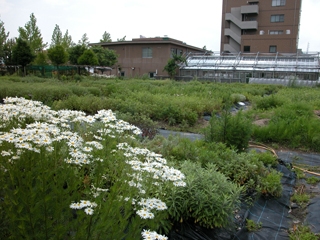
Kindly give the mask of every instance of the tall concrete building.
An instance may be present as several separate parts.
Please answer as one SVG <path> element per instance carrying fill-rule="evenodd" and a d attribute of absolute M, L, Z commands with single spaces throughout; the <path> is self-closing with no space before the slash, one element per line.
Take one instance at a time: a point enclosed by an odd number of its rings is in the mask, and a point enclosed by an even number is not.
<path fill-rule="evenodd" d="M 285 53 L 296 53 L 298 44 L 301 7 L 302 0 L 223 0 L 222 13 L 221 41 L 220 50 L 222 52 L 239 53 L 237 52 L 250 53 L 248 52 L 254 53 L 258 52 L 263 53 L 274 53 L 278 52 Z"/>

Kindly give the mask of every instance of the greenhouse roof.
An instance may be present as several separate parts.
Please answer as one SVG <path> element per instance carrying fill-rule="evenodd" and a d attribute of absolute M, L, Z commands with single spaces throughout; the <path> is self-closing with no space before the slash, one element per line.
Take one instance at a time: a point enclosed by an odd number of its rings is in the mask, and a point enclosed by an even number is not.
<path fill-rule="evenodd" d="M 307 54 L 282 54 L 278 53 L 274 54 L 264 54 L 258 53 L 254 54 L 250 53 L 241 53 L 241 52 L 235 55 L 231 54 L 219 54 L 202 55 L 191 53 L 187 56 L 186 64 L 182 65 L 179 69 L 194 70 L 198 69 L 209 70 L 238 71 L 259 71 L 286 72 L 314 72 L 318 73 L 320 69 L 319 53 Z"/>

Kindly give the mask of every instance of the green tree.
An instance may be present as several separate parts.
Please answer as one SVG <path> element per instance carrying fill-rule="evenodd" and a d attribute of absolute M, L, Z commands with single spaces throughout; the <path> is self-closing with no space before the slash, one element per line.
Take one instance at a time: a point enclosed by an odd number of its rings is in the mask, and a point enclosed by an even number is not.
<path fill-rule="evenodd" d="M 174 54 L 171 59 L 170 58 L 164 68 L 164 71 L 168 72 L 169 75 L 171 79 L 175 76 L 176 72 L 179 67 L 179 63 L 180 64 L 187 61 L 186 60 L 186 59 L 180 55 L 178 55 Z"/>
<path fill-rule="evenodd" d="M 33 13 L 30 16 L 30 21 L 25 24 L 24 28 L 20 27 L 19 28 L 18 30 L 19 34 L 19 38 L 20 38 L 28 43 L 31 49 L 32 53 L 36 54 L 37 53 L 43 50 L 47 45 L 47 43 L 44 43 L 39 29 L 37 25 L 36 26 L 37 21 Z"/>
<path fill-rule="evenodd" d="M 68 60 L 68 54 L 65 50 L 61 45 L 57 45 L 57 46 L 52 47 L 49 49 L 48 50 L 48 56 L 52 63 L 56 66 L 57 66 L 58 76 L 58 78 L 60 78 L 59 69 L 59 65 L 66 63 Z"/>
<path fill-rule="evenodd" d="M 114 50 L 110 50 L 110 49 L 99 46 L 95 46 L 91 48 L 92 50 L 96 55 L 98 59 L 98 65 L 101 66 L 108 66 L 110 67 L 114 65 L 117 61 L 117 56 Z"/>
<path fill-rule="evenodd" d="M 6 65 L 14 65 L 16 64 L 13 59 L 13 51 L 14 47 L 16 44 L 16 39 L 14 38 L 10 38 L 12 39 L 7 39 L 7 40 L 4 46 L 4 60 Z"/>
<path fill-rule="evenodd" d="M 69 55 L 69 61 L 71 64 L 78 65 L 78 60 L 79 58 L 84 52 L 87 48 L 84 46 L 79 44 L 71 47 L 70 47 L 68 51 Z"/>
<path fill-rule="evenodd" d="M 95 66 L 99 65 L 99 61 L 97 56 L 96 55 L 91 49 L 86 49 L 88 50 L 85 50 L 83 54 L 80 56 L 78 60 L 78 64 L 82 65 L 86 65 Z"/>
<path fill-rule="evenodd" d="M 81 40 L 78 41 L 78 44 L 86 47 L 86 49 L 89 43 L 90 43 L 89 40 L 89 39 L 86 33 L 85 34 L 84 33 L 81 39 Z"/>
<path fill-rule="evenodd" d="M 117 41 L 121 41 L 119 42 L 124 41 L 125 41 L 126 36 L 124 36 L 124 37 L 119 39 L 118 37 Z"/>
<path fill-rule="evenodd" d="M 100 39 L 100 42 L 112 42 L 111 36 L 110 33 L 109 33 L 105 31 L 102 36 L 102 39 Z"/>
<path fill-rule="evenodd" d="M 48 65 L 48 57 L 46 53 L 44 52 L 39 52 L 36 57 L 34 61 L 33 60 L 33 64 L 38 65 Z"/>
<path fill-rule="evenodd" d="M 75 44 L 73 43 L 71 35 L 70 36 L 67 29 L 62 39 L 62 43 L 61 45 L 67 50 L 72 46 Z"/>
<path fill-rule="evenodd" d="M 6 33 L 4 25 L 4 22 L 0 20 L 0 59 L 3 58 L 4 60 L 5 56 L 5 45 L 7 41 L 8 35 L 9 37 L 9 33 L 10 32 Z"/>
<path fill-rule="evenodd" d="M 50 47 L 53 47 L 58 45 L 62 45 L 62 33 L 59 26 L 56 24 L 52 35 Z"/>
<path fill-rule="evenodd" d="M 12 54 L 13 62 L 18 65 L 21 65 L 24 69 L 25 71 L 25 66 L 26 66 L 34 60 L 35 56 L 33 53 L 31 48 L 27 42 L 20 38 L 18 38 L 17 41 L 16 45 L 13 47 Z M 24 74 L 25 76 L 25 72 L 24 70 Z"/>

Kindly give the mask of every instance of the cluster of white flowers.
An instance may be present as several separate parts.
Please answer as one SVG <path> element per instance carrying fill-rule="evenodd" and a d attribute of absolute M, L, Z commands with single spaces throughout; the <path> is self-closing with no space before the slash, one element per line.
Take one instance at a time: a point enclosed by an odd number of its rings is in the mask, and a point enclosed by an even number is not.
<path fill-rule="evenodd" d="M 71 204 L 70 207 L 72 209 L 84 209 L 84 212 L 88 215 L 92 215 L 94 213 L 94 209 L 97 205 L 96 203 L 88 201 L 89 200 L 80 200 L 80 202 L 76 202 Z"/>
<path fill-rule="evenodd" d="M 143 230 L 142 234 L 141 232 L 143 239 L 144 240 L 166 240 L 169 239 L 165 236 L 159 234 L 154 231 L 147 230 Z"/>
<path fill-rule="evenodd" d="M 11 121 L 16 122 L 17 128 L 10 129 L 9 132 L 0 132 L 0 146 L 5 142 L 13 145 L 11 149 L 1 150 L 1 156 L 8 159 L 12 163 L 21 156 L 24 151 L 31 151 L 39 153 L 44 149 L 49 152 L 55 151 L 55 145 L 63 141 L 66 147 L 65 150 L 68 156 L 64 161 L 68 163 L 80 166 L 89 164 L 95 161 L 103 161 L 103 159 L 94 156 L 94 151 L 103 149 L 103 145 L 100 142 L 105 136 L 114 137 L 119 134 L 131 137 L 142 134 L 140 129 L 122 120 L 118 120 L 111 110 L 102 110 L 92 116 L 87 116 L 84 112 L 80 111 L 62 110 L 54 111 L 40 102 L 17 98 L 4 98 L 4 104 L 0 105 L 0 110 L 1 128 L 5 129 Z M 147 149 L 135 148 L 126 143 L 121 143 L 116 146 L 123 153 L 126 158 L 126 162 L 133 170 L 133 174 L 127 174 L 132 179 L 127 182 L 130 186 L 138 188 L 141 195 L 145 194 L 146 190 L 143 185 L 143 178 L 147 175 L 154 179 L 153 184 L 158 185 L 163 181 L 170 181 L 177 186 L 185 186 L 184 176 L 180 171 L 166 165 L 166 160 L 159 154 L 152 152 Z M 137 204 L 135 209 L 137 214 L 144 219 L 150 219 L 155 217 L 151 210 L 163 210 L 167 209 L 166 204 L 160 200 L 155 198 L 142 198 L 139 200 L 132 199 L 132 202 Z M 70 204 L 71 209 L 84 209 L 86 214 L 92 215 L 97 204 L 86 200 Z M 85 141 L 78 132 L 73 131 L 77 126 L 84 127 L 86 131 L 85 136 L 91 135 L 97 141 Z M 144 239 L 167 239 L 166 237 L 150 231 L 143 231 L 142 235 Z M 92 194 L 95 198 L 102 192 L 109 190 L 91 186 Z M 32 119 L 36 122 L 24 125 L 26 119 Z M 90 127 L 96 130 L 91 132 Z M 99 130 L 96 126 L 102 126 Z M 128 134 L 133 132 L 133 136 Z"/>

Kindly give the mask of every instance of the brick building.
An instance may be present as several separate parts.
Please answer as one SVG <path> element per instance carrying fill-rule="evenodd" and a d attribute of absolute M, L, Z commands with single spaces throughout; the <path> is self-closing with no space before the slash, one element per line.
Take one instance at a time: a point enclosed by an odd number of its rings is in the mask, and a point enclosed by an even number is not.
<path fill-rule="evenodd" d="M 221 43 L 220 48 L 220 52 L 239 53 L 237 52 L 252 53 L 256 52 L 271 53 L 281 52 L 284 53 L 296 53 L 298 44 L 299 28 L 301 8 L 301 4 L 302 0 L 223 0 L 222 11 Z"/>
<path fill-rule="evenodd" d="M 112 70 L 112 74 L 125 77 L 140 77 L 147 74 L 149 78 L 165 78 L 169 75 L 164 71 L 164 67 L 172 55 L 173 54 L 182 55 L 186 57 L 191 53 L 199 53 L 204 54 L 206 50 L 196 47 L 188 45 L 181 41 L 164 36 L 165 37 L 146 38 L 144 37 L 132 39 L 132 41 L 125 41 L 109 42 L 90 44 L 93 45 L 100 45 L 115 51 L 118 56 L 118 61 L 116 66 Z"/>

